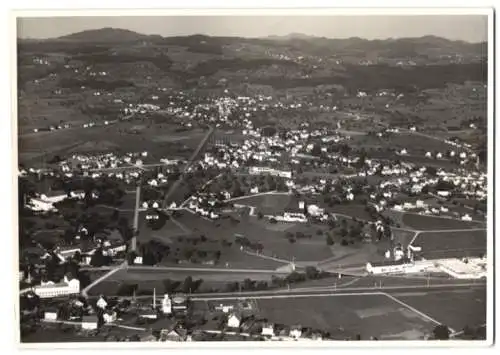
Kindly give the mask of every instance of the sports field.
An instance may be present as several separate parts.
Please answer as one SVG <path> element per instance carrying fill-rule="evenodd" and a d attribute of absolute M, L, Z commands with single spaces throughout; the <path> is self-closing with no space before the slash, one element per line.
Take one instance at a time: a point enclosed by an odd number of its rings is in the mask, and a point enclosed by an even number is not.
<path fill-rule="evenodd" d="M 486 253 L 487 247 L 487 235 L 486 230 L 474 230 L 472 231 L 448 232 L 427 232 L 419 234 L 412 244 L 421 247 L 424 258 L 428 259 L 451 258 L 456 258 L 476 256 Z"/>

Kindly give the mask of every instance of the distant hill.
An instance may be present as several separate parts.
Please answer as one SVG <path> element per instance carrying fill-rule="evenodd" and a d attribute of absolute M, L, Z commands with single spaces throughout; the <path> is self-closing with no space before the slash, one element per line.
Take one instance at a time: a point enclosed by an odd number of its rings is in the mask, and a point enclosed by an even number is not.
<path fill-rule="evenodd" d="M 140 41 L 148 39 L 155 36 L 150 36 L 142 34 L 132 31 L 124 29 L 110 28 L 101 28 L 103 29 L 88 30 L 80 32 L 75 33 L 57 38 L 57 40 L 66 41 L 74 41 L 94 43 L 100 43 L 107 42 L 111 43 L 132 42 Z"/>
<path fill-rule="evenodd" d="M 310 36 L 298 34 L 291 34 L 286 36 L 271 36 L 266 38 L 267 41 L 275 41 L 281 45 L 287 43 L 294 47 L 320 54 L 338 53 L 339 51 L 344 53 L 360 51 L 366 51 L 375 52 L 380 55 L 399 56 L 412 56 L 424 54 L 435 50 L 448 53 L 465 54 L 474 53 L 480 55 L 486 55 L 487 49 L 487 42 L 475 43 L 471 43 L 463 41 L 456 41 L 434 36 L 427 36 L 411 38 L 396 38 L 369 40 L 357 37 L 341 39 L 336 39 Z"/>
<path fill-rule="evenodd" d="M 284 40 L 301 39 L 305 40 L 309 39 L 318 38 L 318 37 L 305 34 L 301 33 L 292 33 L 282 36 L 272 35 L 265 37 L 264 38 L 264 39 L 277 40 Z"/>
<path fill-rule="evenodd" d="M 145 41 L 156 44 L 171 45 L 177 45 L 189 47 L 202 47 L 201 51 L 217 53 L 221 51 L 217 47 L 238 43 L 242 44 L 273 45 L 280 47 L 287 47 L 307 53 L 321 55 L 347 55 L 368 52 L 376 56 L 401 57 L 408 57 L 438 53 L 447 55 L 458 54 L 469 54 L 486 56 L 487 50 L 487 42 L 471 43 L 463 41 L 455 41 L 431 35 L 413 38 L 394 38 L 371 40 L 355 37 L 339 39 L 313 36 L 301 33 L 292 33 L 282 36 L 273 35 L 268 37 L 254 38 L 230 37 L 214 37 L 200 34 L 187 36 L 163 37 L 159 35 L 147 35 L 128 30 L 108 27 L 80 32 L 45 41 L 62 42 L 81 42 L 98 44 L 109 43 L 123 43 Z M 31 41 L 20 40 L 25 43 Z"/>

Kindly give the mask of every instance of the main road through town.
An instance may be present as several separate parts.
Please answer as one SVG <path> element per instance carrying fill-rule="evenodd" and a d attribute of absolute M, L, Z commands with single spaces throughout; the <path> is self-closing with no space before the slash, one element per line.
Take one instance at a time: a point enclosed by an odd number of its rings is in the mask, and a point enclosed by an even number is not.
<path fill-rule="evenodd" d="M 385 285 L 382 283 L 375 283 L 371 286 L 362 286 L 352 287 L 348 282 L 345 287 L 333 285 L 329 286 L 312 287 L 297 289 L 283 289 L 259 291 L 226 292 L 224 293 L 197 293 L 191 295 L 193 301 L 230 300 L 258 298 L 262 299 L 283 298 L 318 297 L 341 295 L 352 295 L 357 294 L 362 295 L 366 295 L 378 293 L 392 293 L 392 292 L 417 294 L 422 295 L 439 292 L 448 292 L 466 289 L 482 289 L 486 287 L 485 281 L 475 281 L 469 280 L 452 283 L 442 283 L 434 281 L 430 284 L 425 283 L 413 285 L 405 284 L 403 279 L 400 285 Z M 138 299 L 152 299 L 152 295 L 143 295 L 134 297 Z M 133 297 L 119 297 L 132 299 Z"/>
<path fill-rule="evenodd" d="M 207 133 L 201 141 L 189 159 L 178 179 L 174 182 L 168 191 L 165 195 L 163 203 L 163 208 L 167 208 L 170 196 L 176 191 L 183 179 L 185 175 L 196 159 L 198 155 L 206 145 L 209 139 L 213 134 L 215 129 L 211 125 Z"/>

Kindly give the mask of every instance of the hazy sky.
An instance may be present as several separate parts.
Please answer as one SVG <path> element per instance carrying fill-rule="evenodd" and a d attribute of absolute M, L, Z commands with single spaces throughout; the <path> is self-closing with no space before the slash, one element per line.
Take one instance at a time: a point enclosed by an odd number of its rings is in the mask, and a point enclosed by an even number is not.
<path fill-rule="evenodd" d="M 127 29 L 146 34 L 158 34 L 164 36 L 202 34 L 224 36 L 258 37 L 272 35 L 285 35 L 293 32 L 332 38 L 358 37 L 370 39 L 380 39 L 402 37 L 416 37 L 431 35 L 474 42 L 487 40 L 487 15 L 415 15 L 369 16 L 338 15 L 334 16 L 192 16 L 100 17 L 74 17 L 18 18 L 18 37 L 27 38 L 52 38 L 84 30 L 110 27 Z"/>

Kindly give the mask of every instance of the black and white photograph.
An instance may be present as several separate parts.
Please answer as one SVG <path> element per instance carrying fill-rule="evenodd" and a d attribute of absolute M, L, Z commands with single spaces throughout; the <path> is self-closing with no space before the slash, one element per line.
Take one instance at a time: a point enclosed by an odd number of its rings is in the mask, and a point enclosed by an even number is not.
<path fill-rule="evenodd" d="M 347 347 L 369 342 L 427 344 L 486 344 L 492 341 L 493 284 L 492 161 L 492 109 L 493 13 L 491 9 L 378 11 L 373 14 L 360 8 L 352 11 L 172 11 L 87 13 L 82 10 L 60 15 L 44 12 L 14 13 L 14 133 L 16 241 L 16 323 L 19 345 L 33 345 L 138 342 L 169 346 L 186 342 L 277 342 L 288 347 L 318 345 Z"/>

